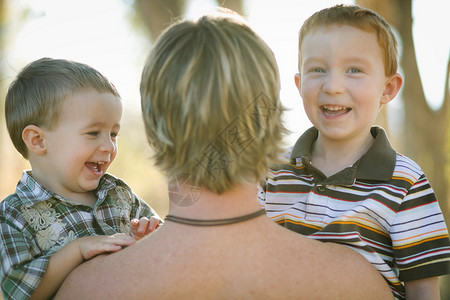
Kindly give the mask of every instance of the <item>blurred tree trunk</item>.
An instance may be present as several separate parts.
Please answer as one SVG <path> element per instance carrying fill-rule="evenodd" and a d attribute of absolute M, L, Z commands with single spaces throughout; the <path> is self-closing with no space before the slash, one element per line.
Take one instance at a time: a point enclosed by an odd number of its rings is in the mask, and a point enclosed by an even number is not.
<path fill-rule="evenodd" d="M 216 2 L 219 2 L 222 7 L 225 7 L 230 9 L 242 15 L 244 15 L 243 5 L 243 1 L 241 0 L 222 0 L 224 1 L 219 0 Z"/>
<path fill-rule="evenodd" d="M 5 31 L 4 27 L 6 17 L 5 6 L 5 0 L 0 0 L 0 78 L 5 78 L 4 73 L 4 62 L 3 64 L 5 49 L 5 41 L 4 43 L 5 35 Z M 4 117 L 4 103 L 5 87 L 2 80 L 0 83 L 0 124 L 4 124 L 5 124 Z M 0 126 L 0 156 L 2 159 L 6 159 L 4 141 L 7 137 L 6 130 L 4 130 L 5 125 Z M 0 191 L 4 190 L 3 187 L 0 183 Z M 0 196 L 0 202 L 2 199 Z"/>
<path fill-rule="evenodd" d="M 448 155 L 449 125 L 448 114 L 450 97 L 449 84 L 450 58 L 447 65 L 444 100 L 440 109 L 433 111 L 426 101 L 416 59 L 412 30 L 412 0 L 356 0 L 357 4 L 371 9 L 379 13 L 396 29 L 401 40 L 402 48 L 400 64 L 404 74 L 404 85 L 402 89 L 403 106 L 405 111 L 400 147 L 401 152 L 415 160 L 420 165 L 427 175 L 435 191 L 448 226 L 450 222 L 449 195 L 448 187 L 449 182 L 448 163 Z M 442 299 L 449 299 L 450 293 L 450 275 L 440 277 Z"/>
<path fill-rule="evenodd" d="M 189 1 L 183 0 L 135 0 L 135 10 L 139 20 L 143 23 L 149 34 L 149 37 L 151 41 L 156 39 L 162 31 L 178 18 L 182 17 L 186 6 Z M 218 0 L 221 6 L 231 9 L 243 15 L 243 5 L 242 0 Z"/>
<path fill-rule="evenodd" d="M 18 181 L 21 176 L 22 170 L 30 168 L 29 162 L 21 157 L 14 147 L 11 141 L 6 127 L 4 106 L 5 102 L 6 91 L 10 82 L 15 76 L 7 74 L 12 68 L 8 63 L 7 48 L 14 38 L 17 32 L 15 27 L 22 23 L 28 12 L 22 12 L 20 16 L 12 14 L 13 0 L 0 0 L 0 78 L 3 78 L 0 82 L 0 156 L 1 160 L 0 167 L 0 202 L 8 195 L 14 192 Z"/>
<path fill-rule="evenodd" d="M 4 75 L 3 68 L 3 64 L 4 43 L 5 45 L 4 40 L 5 39 L 4 32 L 4 26 L 6 18 L 5 5 L 5 0 L 0 0 L 0 78 L 4 78 L 3 73 Z M 4 110 L 3 99 L 1 102 L 0 114 L 1 113 L 0 117 L 0 121 L 3 121 L 4 115 Z M 4 86 L 0 84 L 0 95 L 2 95 L 3 97 L 4 91 Z M 0 141 L 2 133 L 0 130 Z"/>
<path fill-rule="evenodd" d="M 5 32 L 4 26 L 6 17 L 5 6 L 5 0 L 0 0 L 0 78 L 4 78 L 3 63 L 4 56 L 3 53 L 5 53 L 5 45 L 4 41 L 5 37 L 4 31 Z M 0 95 L 2 100 L 0 102 L 1 103 L 0 108 L 0 122 L 3 122 L 4 118 L 4 101 L 3 97 L 4 93 L 4 86 L 0 84 Z M 4 131 L 0 130 L 0 141 L 2 140 L 3 136 L 3 132 Z M 0 151 L 2 151 L 1 148 L 4 148 L 0 146 Z"/>
<path fill-rule="evenodd" d="M 170 25 L 173 20 L 182 16 L 184 10 L 185 4 L 185 0 L 135 0 L 135 10 L 138 14 L 139 18 L 143 23 L 148 31 L 150 35 L 150 39 L 152 40 L 156 39 L 163 30 Z"/>

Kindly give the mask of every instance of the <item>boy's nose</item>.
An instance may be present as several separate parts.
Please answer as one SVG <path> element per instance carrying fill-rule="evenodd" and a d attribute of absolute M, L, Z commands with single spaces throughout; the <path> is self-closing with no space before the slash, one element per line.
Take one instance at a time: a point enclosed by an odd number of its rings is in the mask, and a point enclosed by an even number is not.
<path fill-rule="evenodd" d="M 109 136 L 105 138 L 104 138 L 101 145 L 101 150 L 104 151 L 112 153 L 116 151 L 117 149 L 117 145 L 115 141 L 110 137 Z"/>
<path fill-rule="evenodd" d="M 326 76 L 325 81 L 323 85 L 323 89 L 326 93 L 333 94 L 338 93 L 342 93 L 344 89 L 343 78 L 343 76 L 337 72 L 328 72 Z"/>

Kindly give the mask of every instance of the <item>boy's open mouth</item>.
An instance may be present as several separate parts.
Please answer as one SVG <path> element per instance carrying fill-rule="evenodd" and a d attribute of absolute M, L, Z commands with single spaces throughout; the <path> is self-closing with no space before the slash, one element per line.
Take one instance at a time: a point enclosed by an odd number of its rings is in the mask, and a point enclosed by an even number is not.
<path fill-rule="evenodd" d="M 96 173 L 101 173 L 102 171 L 101 165 L 105 164 L 105 162 L 88 162 L 84 164 L 90 169 Z"/>
<path fill-rule="evenodd" d="M 351 109 L 352 108 L 341 106 L 333 106 L 323 105 L 325 106 L 321 106 L 320 108 L 325 115 L 330 116 L 338 116 L 346 113 L 350 111 Z"/>

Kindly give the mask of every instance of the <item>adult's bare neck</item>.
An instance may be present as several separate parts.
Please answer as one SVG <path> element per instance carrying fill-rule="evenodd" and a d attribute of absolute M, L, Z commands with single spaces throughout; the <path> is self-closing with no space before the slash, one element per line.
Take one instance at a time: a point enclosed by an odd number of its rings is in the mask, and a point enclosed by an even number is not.
<path fill-rule="evenodd" d="M 221 219 L 237 217 L 255 212 L 260 208 L 257 199 L 257 184 L 244 184 L 235 186 L 221 194 L 215 193 L 203 187 L 199 187 L 195 192 L 195 197 L 190 205 L 178 205 L 176 201 L 173 201 L 173 197 L 181 197 L 191 195 L 191 187 L 187 186 L 183 184 L 175 187 L 169 188 L 169 193 L 171 199 L 169 211 L 169 214 L 179 217 L 194 219 Z"/>

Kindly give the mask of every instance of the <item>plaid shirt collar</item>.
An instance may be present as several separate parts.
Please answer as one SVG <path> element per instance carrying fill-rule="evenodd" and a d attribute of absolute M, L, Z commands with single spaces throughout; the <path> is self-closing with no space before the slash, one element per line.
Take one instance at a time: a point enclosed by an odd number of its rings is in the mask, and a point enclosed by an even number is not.
<path fill-rule="evenodd" d="M 32 176 L 32 170 L 27 170 L 23 172 L 22 177 L 19 182 L 16 189 L 16 193 L 20 200 L 26 207 L 30 207 L 40 202 L 46 201 L 53 197 L 61 201 L 70 202 L 69 200 L 64 197 L 53 192 L 47 189 L 38 183 Z M 98 199 L 97 202 L 102 202 L 106 197 L 109 190 L 117 186 L 116 182 L 115 177 L 109 174 L 105 174 L 100 180 L 99 187 L 94 191 Z"/>

